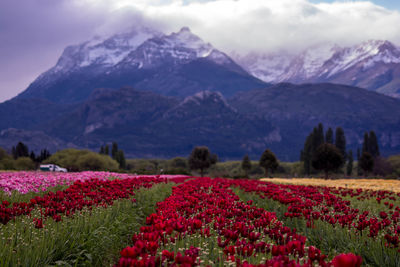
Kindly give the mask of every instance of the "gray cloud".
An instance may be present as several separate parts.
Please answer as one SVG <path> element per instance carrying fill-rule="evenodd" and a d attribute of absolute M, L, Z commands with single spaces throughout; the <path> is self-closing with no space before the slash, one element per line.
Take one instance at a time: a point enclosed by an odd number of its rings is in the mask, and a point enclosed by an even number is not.
<path fill-rule="evenodd" d="M 228 52 L 233 51 L 244 53 L 248 51 L 269 52 L 283 49 L 290 50 L 300 50 L 308 46 L 324 42 L 333 42 L 343 45 L 347 45 L 370 39 L 386 39 L 400 44 L 400 32 L 396 26 L 400 24 L 400 12 L 386 9 L 368 2 L 342 2 L 315 4 L 305 0 L 218 0 L 214 1 L 202 0 L 32 0 L 1 0 L 0 5 L 0 102 L 10 98 L 25 89 L 39 74 L 53 66 L 66 46 L 88 40 L 95 34 L 106 35 L 124 31 L 137 24 L 147 24 L 166 32 L 178 30 L 181 26 L 189 26 L 193 32 L 220 49 Z"/>
<path fill-rule="evenodd" d="M 0 53 L 0 101 L 5 100 L 15 95 L 23 90 L 42 72 L 54 65 L 63 48 L 68 44 L 80 42 L 93 34 L 94 30 L 103 24 L 103 18 L 110 12 L 104 9 L 79 10 L 67 0 L 29 0 L 25 1 L 21 0 L 2 0 L 0 6 L 0 42 L 1 46 Z"/>

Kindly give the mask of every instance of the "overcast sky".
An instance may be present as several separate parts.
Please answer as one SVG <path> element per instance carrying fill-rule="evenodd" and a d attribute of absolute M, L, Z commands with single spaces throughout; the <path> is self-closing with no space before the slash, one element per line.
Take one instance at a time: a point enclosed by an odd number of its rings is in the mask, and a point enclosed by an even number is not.
<path fill-rule="evenodd" d="M 269 52 L 282 49 L 298 51 L 308 46 L 325 42 L 332 42 L 342 45 L 349 45 L 371 39 L 386 39 L 400 46 L 400 0 L 353 1 L 313 0 L 0 0 L 0 102 L 10 99 L 22 91 L 39 75 L 54 65 L 64 49 L 67 45 L 80 43 L 96 35 L 106 35 L 127 30 L 137 24 L 147 24 L 166 32 L 176 31 L 183 26 L 189 26 L 193 32 L 223 51 L 244 53 L 248 51 Z"/>

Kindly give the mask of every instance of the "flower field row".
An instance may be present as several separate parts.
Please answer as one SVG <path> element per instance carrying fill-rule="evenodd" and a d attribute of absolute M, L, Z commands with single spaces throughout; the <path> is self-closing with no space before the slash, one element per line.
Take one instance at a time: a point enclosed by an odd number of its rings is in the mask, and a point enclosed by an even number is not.
<path fill-rule="evenodd" d="M 331 262 L 318 248 L 306 245 L 306 237 L 285 226 L 276 218 L 275 214 L 251 205 L 251 200 L 247 203 L 240 201 L 238 196 L 232 191 L 230 187 L 239 185 L 244 187 L 251 186 L 253 182 L 244 180 L 239 183 L 226 179 L 204 179 L 190 180 L 174 188 L 171 196 L 164 201 L 158 204 L 157 213 L 150 215 L 138 234 L 132 236 L 133 246 L 128 246 L 121 251 L 121 258 L 116 266 L 172 266 L 217 265 L 232 264 L 238 266 L 333 266 L 360 266 L 362 261 L 360 257 L 350 253 L 337 255 Z"/>
<path fill-rule="evenodd" d="M 256 181 L 249 182 L 242 180 L 236 185 L 248 192 L 253 192 L 257 194 L 262 198 L 271 199 L 287 206 L 284 216 L 292 218 L 297 217 L 305 218 L 308 227 L 313 227 L 315 220 L 319 220 L 329 223 L 334 227 L 336 226 L 344 228 L 353 229 L 361 235 L 367 231 L 368 237 L 375 238 L 384 235 L 387 247 L 399 247 L 400 227 L 400 207 L 389 201 L 395 201 L 399 196 L 393 192 L 385 191 L 375 191 L 358 189 L 356 190 L 351 189 L 307 186 L 274 184 Z M 343 198 L 348 197 L 360 201 L 372 200 L 385 205 L 382 210 L 374 211 L 366 210 L 362 211 L 357 208 L 353 207 L 352 202 Z"/>
<path fill-rule="evenodd" d="M 15 202 L 11 204 L 6 199 L 0 203 L 0 222 L 4 225 L 17 216 L 24 215 L 30 215 L 34 209 L 40 209 L 41 217 L 33 219 L 37 228 L 43 228 L 43 220 L 47 217 L 51 217 L 56 221 L 61 221 L 61 215 L 71 215 L 76 211 L 86 208 L 90 209 L 99 206 L 106 207 L 112 205 L 115 200 L 132 198 L 135 195 L 134 191 L 140 188 L 149 188 L 154 184 L 165 182 L 169 179 L 154 177 L 128 178 L 111 180 L 105 179 L 103 174 L 101 174 L 102 179 L 88 179 L 84 180 L 78 179 L 70 186 L 66 190 L 54 192 L 49 192 L 43 196 L 37 196 L 33 198 L 28 202 Z M 182 181 L 187 178 L 174 178 L 178 182 Z"/>
<path fill-rule="evenodd" d="M 112 262 L 119 266 L 318 266 L 361 266 L 361 262 L 368 266 L 398 266 L 400 262 L 400 194 L 389 191 L 374 191 L 370 190 L 281 184 L 252 180 L 215 179 L 180 176 L 134 176 L 123 174 L 92 172 L 78 174 L 32 173 L 5 173 L 2 180 L 19 179 L 21 192 L 40 191 L 24 195 L 23 201 L 13 196 L 21 193 L 13 192 L 10 203 L 4 194 L 0 200 L 0 247 L 11 250 L 0 253 L 4 260 L 0 264 L 27 262 L 33 257 L 38 264 L 55 265 L 59 259 L 73 265 L 86 261 L 98 265 Z M 58 250 L 58 254 L 42 261 L 43 255 L 37 255 L 39 248 Z M 106 236 L 114 241 L 108 244 L 92 233 L 107 231 Z M 69 243 L 68 231 L 75 232 L 74 246 L 64 248 L 65 242 Z M 65 183 L 70 185 L 52 189 L 43 193 L 44 187 Z M 31 242 L 41 242 L 36 252 L 28 252 Z M 48 233 L 52 235 L 53 241 L 47 245 Z M 80 233 L 79 227 L 88 227 L 86 232 Z M 100 251 L 104 248 L 110 252 L 107 256 Z M 89 256 L 80 256 L 85 251 L 91 251 Z M 101 226 L 104 219 L 110 229 Z M 14 260 L 13 253 L 20 255 Z M 86 245 L 87 240 L 95 240 Z M 119 250 L 119 258 L 115 258 Z"/>
<path fill-rule="evenodd" d="M 111 177 L 121 179 L 144 177 L 150 178 L 155 176 L 138 176 L 127 174 L 104 172 L 91 172 L 69 173 L 45 172 L 0 172 L 0 190 L 9 195 L 14 191 L 17 191 L 22 194 L 25 194 L 29 192 L 36 192 L 45 191 L 53 187 L 61 185 L 69 185 L 76 181 L 84 181 L 92 179 L 107 180 Z M 157 176 L 157 177 L 164 178 L 174 178 L 178 176 L 165 175 Z"/>

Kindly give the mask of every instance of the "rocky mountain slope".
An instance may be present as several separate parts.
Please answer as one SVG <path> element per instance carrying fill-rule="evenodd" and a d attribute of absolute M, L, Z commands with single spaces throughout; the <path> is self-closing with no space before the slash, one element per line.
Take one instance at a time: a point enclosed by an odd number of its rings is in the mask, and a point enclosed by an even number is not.
<path fill-rule="evenodd" d="M 348 47 L 342 47 L 332 44 L 327 44 L 311 47 L 299 54 L 295 55 L 284 52 L 269 54 L 261 54 L 251 53 L 242 57 L 236 55 L 237 62 L 252 74 L 260 79 L 270 83 L 289 82 L 300 84 L 301 83 L 317 83 L 326 82 L 356 86 L 388 95 L 396 97 L 400 97 L 400 48 L 388 41 L 370 40 L 354 46 Z"/>
<path fill-rule="evenodd" d="M 199 145 L 206 145 L 222 159 L 241 159 L 246 152 L 254 159 L 258 158 L 264 149 L 271 148 L 281 160 L 297 160 L 305 138 L 315 125 L 321 122 L 327 127 L 343 126 L 347 138 L 348 148 L 355 149 L 361 145 L 364 131 L 373 130 L 377 133 L 383 154 L 396 153 L 400 152 L 400 118 L 392 114 L 400 114 L 400 100 L 358 88 L 332 84 L 316 84 L 296 85 L 284 83 L 267 88 L 241 92 L 230 98 L 225 98 L 220 92 L 203 91 L 183 99 L 176 97 L 165 96 L 147 91 L 140 91 L 129 87 L 118 89 L 96 89 L 88 99 L 51 118 L 32 124 L 29 128 L 21 126 L 19 130 L 2 127 L 0 135 L 0 144 L 11 146 L 20 140 L 36 148 L 40 137 L 40 146 L 49 148 L 78 147 L 96 150 L 102 145 L 116 141 L 129 157 L 168 157 L 188 155 L 193 147 Z M 15 116 L 21 119 L 30 117 L 16 112 Z"/>
<path fill-rule="evenodd" d="M 271 123 L 275 128 L 279 142 L 271 142 L 270 147 L 276 150 L 280 150 L 283 155 L 290 155 L 290 159 L 294 159 L 298 154 L 304 143 L 305 138 L 320 121 L 327 127 L 335 128 L 340 126 L 344 129 L 347 139 L 348 148 L 356 149 L 363 142 L 363 132 L 372 130 L 376 131 L 383 153 L 398 153 L 400 146 L 400 117 L 393 114 L 400 114 L 400 100 L 354 87 L 332 84 L 308 84 L 298 85 L 283 83 L 271 87 L 238 94 L 230 100 L 231 105 L 243 114 L 258 114 Z"/>
<path fill-rule="evenodd" d="M 98 150 L 101 145 L 116 141 L 129 157 L 168 157 L 188 155 L 194 146 L 206 145 L 222 159 L 241 159 L 247 152 L 254 160 L 267 148 L 272 149 L 281 160 L 297 160 L 305 138 L 315 125 L 321 122 L 327 127 L 344 127 L 350 149 L 355 149 L 361 144 L 364 131 L 376 130 L 383 154 L 400 153 L 400 100 L 356 87 L 335 84 L 342 83 L 356 85 L 394 96 L 398 93 L 397 81 L 399 76 L 400 50 L 389 42 L 373 41 L 349 48 L 327 45 L 312 48 L 299 55 L 284 54 L 262 55 L 253 54 L 237 58 L 240 66 L 230 57 L 202 40 L 187 28 L 167 35 L 152 29 L 140 27 L 127 33 L 114 35 L 108 38 L 97 38 L 78 45 L 67 47 L 56 65 L 36 79 L 25 91 L 15 98 L 0 104 L 0 145 L 9 149 L 20 140 L 37 150 L 44 148 L 54 151 L 61 148 L 74 147 Z M 294 85 L 306 81 L 311 84 Z M 294 83 L 279 83 L 287 80 Z"/>
<path fill-rule="evenodd" d="M 265 87 L 265 83 L 249 74 L 224 53 L 216 49 L 210 44 L 205 42 L 191 32 L 189 28 L 185 27 L 178 32 L 167 35 L 148 28 L 139 28 L 124 34 L 118 34 L 104 40 L 95 39 L 81 44 L 67 47 L 55 66 L 41 75 L 22 93 L 17 98 L 21 99 L 36 98 L 45 99 L 58 103 L 77 103 L 86 100 L 95 88 L 119 88 L 123 86 L 130 86 L 171 96 L 185 97 L 204 90 L 219 91 L 229 96 L 239 91 Z"/>

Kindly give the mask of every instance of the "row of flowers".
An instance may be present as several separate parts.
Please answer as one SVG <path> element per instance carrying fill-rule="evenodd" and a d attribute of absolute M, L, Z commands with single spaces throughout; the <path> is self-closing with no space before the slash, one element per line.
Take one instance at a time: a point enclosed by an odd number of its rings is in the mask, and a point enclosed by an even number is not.
<path fill-rule="evenodd" d="M 29 192 L 36 192 L 45 191 L 50 188 L 62 185 L 69 185 L 76 181 L 84 181 L 92 179 L 107 180 L 111 177 L 120 179 L 137 178 L 141 178 L 145 177 L 150 178 L 155 176 L 139 176 L 130 174 L 126 174 L 106 172 L 93 172 L 91 171 L 75 173 L 42 172 L 38 171 L 33 171 L 29 172 L 0 172 L 0 189 L 10 196 L 14 190 L 22 194 L 25 194 Z M 183 177 L 181 176 L 161 175 L 156 177 L 164 178 L 168 178 Z"/>
<path fill-rule="evenodd" d="M 386 241 L 386 246 L 399 248 L 400 226 L 400 207 L 388 201 L 395 201 L 399 196 L 395 193 L 387 191 L 374 191 L 370 190 L 337 188 L 293 185 L 276 184 L 265 182 L 257 181 L 237 180 L 234 185 L 248 192 L 253 192 L 263 199 L 267 198 L 283 204 L 282 208 L 286 208 L 286 212 L 284 216 L 292 218 L 302 218 L 307 220 L 307 227 L 313 227 L 315 219 L 330 223 L 333 227 L 338 226 L 345 228 L 352 229 L 357 233 L 362 234 L 366 230 L 369 237 L 376 238 L 383 235 Z M 375 214 L 367 210 L 362 211 L 353 207 L 351 201 L 343 199 L 347 196 L 360 201 L 376 198 L 376 201 L 385 205 L 382 210 Z"/>
<path fill-rule="evenodd" d="M 240 266 L 312 266 L 360 266 L 362 258 L 351 253 L 338 255 L 331 262 L 318 248 L 306 246 L 306 237 L 296 233 L 296 229 L 291 229 L 285 226 L 276 218 L 275 214 L 253 206 L 251 202 L 245 203 L 230 189 L 234 186 L 252 187 L 253 181 L 243 180 L 239 182 L 227 179 L 212 179 L 204 178 L 191 180 L 173 188 L 173 192 L 171 196 L 158 204 L 157 212 L 149 216 L 146 221 L 147 225 L 142 227 L 139 233 L 133 235 L 132 240 L 133 244 L 121 250 L 121 257 L 116 265 L 120 267 L 135 266 L 185 266 L 206 265 L 204 259 L 208 258 L 208 264 L 212 263 L 218 265 L 227 263 Z M 221 256 L 211 256 L 209 248 L 216 243 Z M 198 244 L 198 246 L 178 247 L 190 238 L 190 244 Z"/>
<path fill-rule="evenodd" d="M 135 201 L 133 197 L 137 188 L 149 188 L 156 184 L 170 181 L 170 179 L 157 177 L 150 177 L 128 178 L 124 177 L 124 179 L 115 179 L 113 180 L 94 178 L 83 180 L 78 179 L 65 190 L 47 193 L 43 196 L 37 196 L 33 198 L 28 202 L 18 202 L 10 203 L 5 199 L 0 204 L 0 223 L 6 224 L 15 217 L 22 215 L 30 215 L 33 210 L 39 209 L 41 217 L 33 219 L 36 228 L 42 228 L 44 219 L 51 217 L 56 221 L 60 221 L 63 215 L 69 216 L 85 208 L 91 209 L 93 207 L 106 207 L 112 205 L 114 201 L 121 199 L 131 199 Z M 187 177 L 177 177 L 172 179 L 178 183 L 184 181 Z"/>

